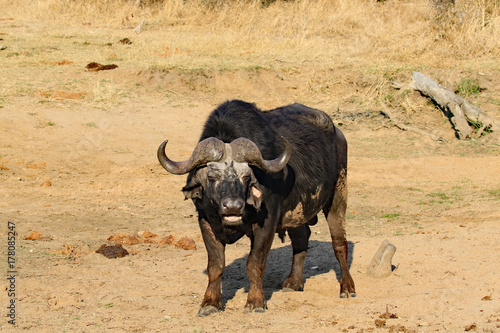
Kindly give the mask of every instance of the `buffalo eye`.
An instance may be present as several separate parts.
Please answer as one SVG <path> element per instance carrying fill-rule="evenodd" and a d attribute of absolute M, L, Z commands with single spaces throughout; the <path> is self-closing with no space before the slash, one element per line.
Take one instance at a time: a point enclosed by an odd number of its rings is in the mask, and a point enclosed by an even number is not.
<path fill-rule="evenodd" d="M 247 170 L 245 170 L 245 171 L 240 177 L 243 184 L 247 183 L 250 179 L 251 177 L 251 173 Z"/>

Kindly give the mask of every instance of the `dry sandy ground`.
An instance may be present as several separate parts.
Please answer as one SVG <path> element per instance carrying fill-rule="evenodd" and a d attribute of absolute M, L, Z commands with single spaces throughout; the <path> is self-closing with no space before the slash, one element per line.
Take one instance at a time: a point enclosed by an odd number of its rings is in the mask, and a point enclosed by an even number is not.
<path fill-rule="evenodd" d="M 350 245 L 350 268 L 357 287 L 357 298 L 339 299 L 338 269 L 324 219 L 314 227 L 305 269 L 306 279 L 304 292 L 282 292 L 280 285 L 288 273 L 291 261 L 291 247 L 288 238 L 283 244 L 276 239 L 269 258 L 264 284 L 269 308 L 264 314 L 242 314 L 248 287 L 244 263 L 250 244 L 245 238 L 227 248 L 227 265 L 223 285 L 224 311 L 206 318 L 195 318 L 206 284 L 206 255 L 192 203 L 183 199 L 181 191 L 185 177 L 168 175 L 156 161 L 156 148 L 165 139 L 169 139 L 168 151 L 173 159 L 187 158 L 196 142 L 204 120 L 216 104 L 229 97 L 221 91 L 209 94 L 186 87 L 186 94 L 170 96 L 145 88 L 131 98 L 123 98 L 121 102 L 101 107 L 88 97 L 76 100 L 46 96 L 35 91 L 4 96 L 0 113 L 0 202 L 1 272 L 6 274 L 8 221 L 15 223 L 16 239 L 16 326 L 9 325 L 7 316 L 9 282 L 2 278 L 0 330 L 4 332 L 26 330 L 38 332 L 212 332 L 223 331 L 256 332 L 369 332 L 500 331 L 500 162 L 498 141 L 492 136 L 469 142 L 456 142 L 448 123 L 437 115 L 429 118 L 440 124 L 442 133 L 449 133 L 445 144 L 391 127 L 378 118 L 355 120 L 343 119 L 334 108 L 326 109 L 342 127 L 350 144 L 349 177 L 350 198 L 348 210 L 347 232 Z M 85 63 L 75 63 L 64 67 L 49 67 L 37 72 L 36 83 L 68 76 L 82 79 L 69 92 L 86 91 L 85 83 L 104 79 L 115 80 L 115 89 L 128 91 L 127 82 L 147 82 L 153 78 L 123 71 L 90 73 L 83 71 Z M 393 263 L 397 268 L 390 277 L 379 280 L 365 276 L 366 267 L 384 239 L 389 239 L 397 248 Z M 131 255 L 111 260 L 94 252 L 103 244 L 115 244 L 107 238 L 117 234 L 134 236 L 143 242 L 123 245 Z M 266 86 L 240 80 L 241 97 L 251 99 L 262 94 L 263 102 L 253 99 L 262 107 L 278 106 L 278 98 L 268 97 Z M 168 236 L 176 240 L 186 237 L 195 241 L 196 250 L 188 250 L 157 242 Z M 12 72 L 1 74 L 1 80 L 12 80 L 12 84 L 31 74 L 27 67 L 17 78 Z M 33 230 L 42 234 L 39 240 L 24 240 Z M 171 81 L 173 91 L 180 91 L 183 80 Z M 500 89 L 488 91 L 498 98 Z M 397 318 L 380 318 L 386 312 Z"/>

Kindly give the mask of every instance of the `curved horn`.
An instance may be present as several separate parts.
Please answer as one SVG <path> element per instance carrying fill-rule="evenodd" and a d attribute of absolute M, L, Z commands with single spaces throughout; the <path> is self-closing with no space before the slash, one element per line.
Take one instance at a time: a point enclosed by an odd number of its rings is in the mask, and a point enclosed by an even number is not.
<path fill-rule="evenodd" d="M 238 162 L 246 162 L 259 168 L 268 173 L 275 173 L 281 171 L 287 164 L 291 155 L 291 151 L 288 142 L 284 137 L 280 137 L 284 147 L 282 154 L 275 159 L 271 160 L 264 160 L 260 150 L 254 142 L 245 138 L 239 138 L 231 142 L 231 148 L 232 146 L 234 160 Z"/>
<path fill-rule="evenodd" d="M 195 148 L 191 156 L 188 160 L 177 162 L 170 160 L 165 153 L 165 147 L 169 140 L 164 141 L 159 147 L 157 152 L 157 156 L 160 163 L 167 171 L 173 174 L 180 175 L 187 173 L 196 168 L 205 165 L 210 162 L 219 160 L 223 157 L 225 149 L 225 144 L 221 140 L 211 137 L 199 142 Z"/>

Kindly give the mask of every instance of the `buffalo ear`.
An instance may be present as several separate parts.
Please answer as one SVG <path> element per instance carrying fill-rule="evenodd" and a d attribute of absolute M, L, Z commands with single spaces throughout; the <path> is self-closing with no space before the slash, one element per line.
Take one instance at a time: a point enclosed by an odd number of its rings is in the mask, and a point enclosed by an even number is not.
<path fill-rule="evenodd" d="M 207 178 L 203 176 L 206 173 L 200 171 L 193 175 L 188 175 L 187 183 L 183 188 L 182 190 L 185 196 L 185 199 L 202 199 L 203 195 L 203 185 L 202 179 Z"/>
<path fill-rule="evenodd" d="M 247 204 L 254 206 L 257 210 L 260 210 L 261 205 L 262 201 L 262 192 L 258 183 L 255 181 L 250 184 L 248 189 L 247 200 Z"/>

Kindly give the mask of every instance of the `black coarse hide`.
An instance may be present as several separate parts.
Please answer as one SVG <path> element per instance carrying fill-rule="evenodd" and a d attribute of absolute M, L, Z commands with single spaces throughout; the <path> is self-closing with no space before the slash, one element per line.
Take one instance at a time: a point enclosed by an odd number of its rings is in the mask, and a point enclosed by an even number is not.
<path fill-rule="evenodd" d="M 345 215 L 347 195 L 346 179 L 347 175 L 347 143 L 341 131 L 334 126 L 329 116 L 323 112 L 300 104 L 294 104 L 267 111 L 261 111 L 253 104 L 235 100 L 221 105 L 211 113 L 206 122 L 198 145 L 189 161 L 173 162 L 165 155 L 165 143 L 160 146 L 158 154 L 161 163 L 169 171 L 177 174 L 189 172 L 187 183 L 183 190 L 187 198 L 192 198 L 199 214 L 199 222 L 208 255 L 208 273 L 209 283 L 199 313 L 203 317 L 221 309 L 221 280 L 225 265 L 224 252 L 226 244 L 232 243 L 247 234 L 252 244 L 247 263 L 247 272 L 250 282 L 246 311 L 264 311 L 266 304 L 262 286 L 262 279 L 268 254 L 276 231 L 283 237 L 286 230 L 292 242 L 293 255 L 291 272 L 283 284 L 284 289 L 303 290 L 303 269 L 310 232 L 309 226 L 317 223 L 317 214 L 321 212 L 325 214 L 331 233 L 333 247 L 341 268 L 340 295 L 344 297 L 355 296 L 355 287 L 347 266 L 347 243 L 345 235 Z"/>

